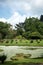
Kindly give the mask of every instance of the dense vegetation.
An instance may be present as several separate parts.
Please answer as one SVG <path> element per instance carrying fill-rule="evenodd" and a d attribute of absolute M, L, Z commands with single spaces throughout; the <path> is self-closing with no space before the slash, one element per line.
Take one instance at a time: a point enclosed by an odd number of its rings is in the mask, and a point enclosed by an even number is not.
<path fill-rule="evenodd" d="M 33 18 L 28 18 L 27 20 L 27 17 L 24 23 L 22 23 L 16 24 L 17 32 L 18 35 L 22 35 L 24 37 L 28 39 L 30 38 L 34 39 L 38 39 L 43 38 L 43 22 L 42 22 L 37 18 L 35 18 L 31 17 Z"/>
<path fill-rule="evenodd" d="M 25 19 L 24 23 L 22 23 L 16 24 L 15 29 L 12 29 L 12 25 L 7 23 L 4 23 L 0 21 L 0 39 L 5 39 L 9 38 L 7 39 L 12 38 L 16 38 L 16 37 L 21 35 L 23 37 L 27 39 L 42 39 L 43 37 L 43 22 L 42 18 L 43 16 L 41 15 L 40 19 L 32 17 L 28 18 Z"/>
<path fill-rule="evenodd" d="M 13 29 L 12 30 L 12 25 L 7 23 L 4 23 L 0 21 L 0 39 L 12 38 L 16 37 L 13 35 L 15 34 L 16 35 Z"/>

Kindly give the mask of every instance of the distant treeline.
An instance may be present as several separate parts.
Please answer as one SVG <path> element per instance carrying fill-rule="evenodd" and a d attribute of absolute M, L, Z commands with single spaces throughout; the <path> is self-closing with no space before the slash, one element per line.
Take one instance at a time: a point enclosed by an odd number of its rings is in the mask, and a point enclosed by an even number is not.
<path fill-rule="evenodd" d="M 43 15 L 41 15 L 40 19 L 34 17 L 26 18 L 23 24 L 22 22 L 17 24 L 16 23 L 15 29 L 12 29 L 12 25 L 7 23 L 5 23 L 1 21 L 0 22 L 0 39 L 8 39 L 12 38 L 10 39 L 15 38 L 18 36 L 21 36 L 27 39 L 42 39 L 43 37 Z"/>

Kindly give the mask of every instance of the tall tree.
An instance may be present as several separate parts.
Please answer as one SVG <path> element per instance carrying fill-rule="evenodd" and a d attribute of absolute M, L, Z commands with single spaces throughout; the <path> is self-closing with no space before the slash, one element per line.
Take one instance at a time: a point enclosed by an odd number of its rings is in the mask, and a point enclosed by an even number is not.
<path fill-rule="evenodd" d="M 17 35 L 19 33 L 21 35 L 27 38 L 30 38 L 32 36 L 33 37 L 34 36 L 38 38 L 42 36 L 43 36 L 43 22 L 42 22 L 37 18 L 31 17 L 33 18 L 27 18 L 29 19 L 26 18 L 24 22 L 25 23 L 22 23 L 16 24 L 17 31 Z"/>
<path fill-rule="evenodd" d="M 6 38 L 4 37 L 8 34 L 11 27 L 11 25 L 7 23 L 4 23 L 0 21 L 0 33 L 1 37 L 0 38 L 3 37 L 1 38 Z"/>

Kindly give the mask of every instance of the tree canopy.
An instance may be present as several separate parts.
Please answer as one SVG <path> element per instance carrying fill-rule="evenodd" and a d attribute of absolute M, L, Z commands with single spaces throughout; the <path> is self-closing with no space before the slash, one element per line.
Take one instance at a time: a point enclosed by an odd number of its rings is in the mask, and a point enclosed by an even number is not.
<path fill-rule="evenodd" d="M 21 35 L 28 39 L 31 38 L 35 38 L 33 39 L 38 38 L 43 38 L 43 22 L 42 22 L 37 18 L 31 17 L 33 18 L 26 18 L 24 22 L 25 23 L 22 23 L 16 24 L 17 31 L 19 34 L 20 35 Z"/>
<path fill-rule="evenodd" d="M 5 23 L 0 21 L 0 39 L 9 38 L 13 38 L 15 33 L 14 32 L 14 31 L 11 27 L 13 26 L 11 24 Z"/>
<path fill-rule="evenodd" d="M 30 38 L 34 39 L 38 39 L 43 38 L 43 22 L 42 22 L 40 17 L 40 19 L 33 17 L 29 17 L 31 18 L 26 18 L 23 24 L 22 22 L 17 24 L 16 24 L 15 28 L 17 29 L 15 30 L 16 29 L 12 29 L 12 25 L 7 23 L 1 22 L 0 20 L 0 39 L 9 38 L 13 38 L 20 35 L 23 37 L 25 37 L 27 39 L 32 39 Z M 41 15 L 41 17 L 42 17 L 42 16 Z"/>

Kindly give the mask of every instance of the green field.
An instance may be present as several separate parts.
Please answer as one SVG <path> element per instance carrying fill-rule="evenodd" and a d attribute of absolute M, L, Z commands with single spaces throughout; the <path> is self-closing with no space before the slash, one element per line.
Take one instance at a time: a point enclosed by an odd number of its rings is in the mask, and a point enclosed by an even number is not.
<path fill-rule="evenodd" d="M 32 40 L 20 39 L 5 39 L 0 41 L 0 46 L 43 46 L 43 39 L 41 40 Z M 0 63 L 0 65 L 26 65 L 24 64 L 29 65 L 30 62 L 30 65 L 35 65 L 36 63 L 40 63 L 38 64 L 40 65 L 41 62 L 41 65 L 43 65 L 43 58 L 39 58 L 35 59 L 36 58 L 32 59 L 34 58 L 22 59 L 20 57 L 20 60 L 17 60 L 7 61 L 3 64 Z M 33 63 L 34 63 L 35 64 L 33 64 Z"/>
<path fill-rule="evenodd" d="M 41 40 L 33 40 L 21 39 L 5 39 L 1 41 L 0 42 L 0 46 L 2 45 L 5 46 L 3 45 L 8 46 L 43 46 L 43 39 Z"/>

